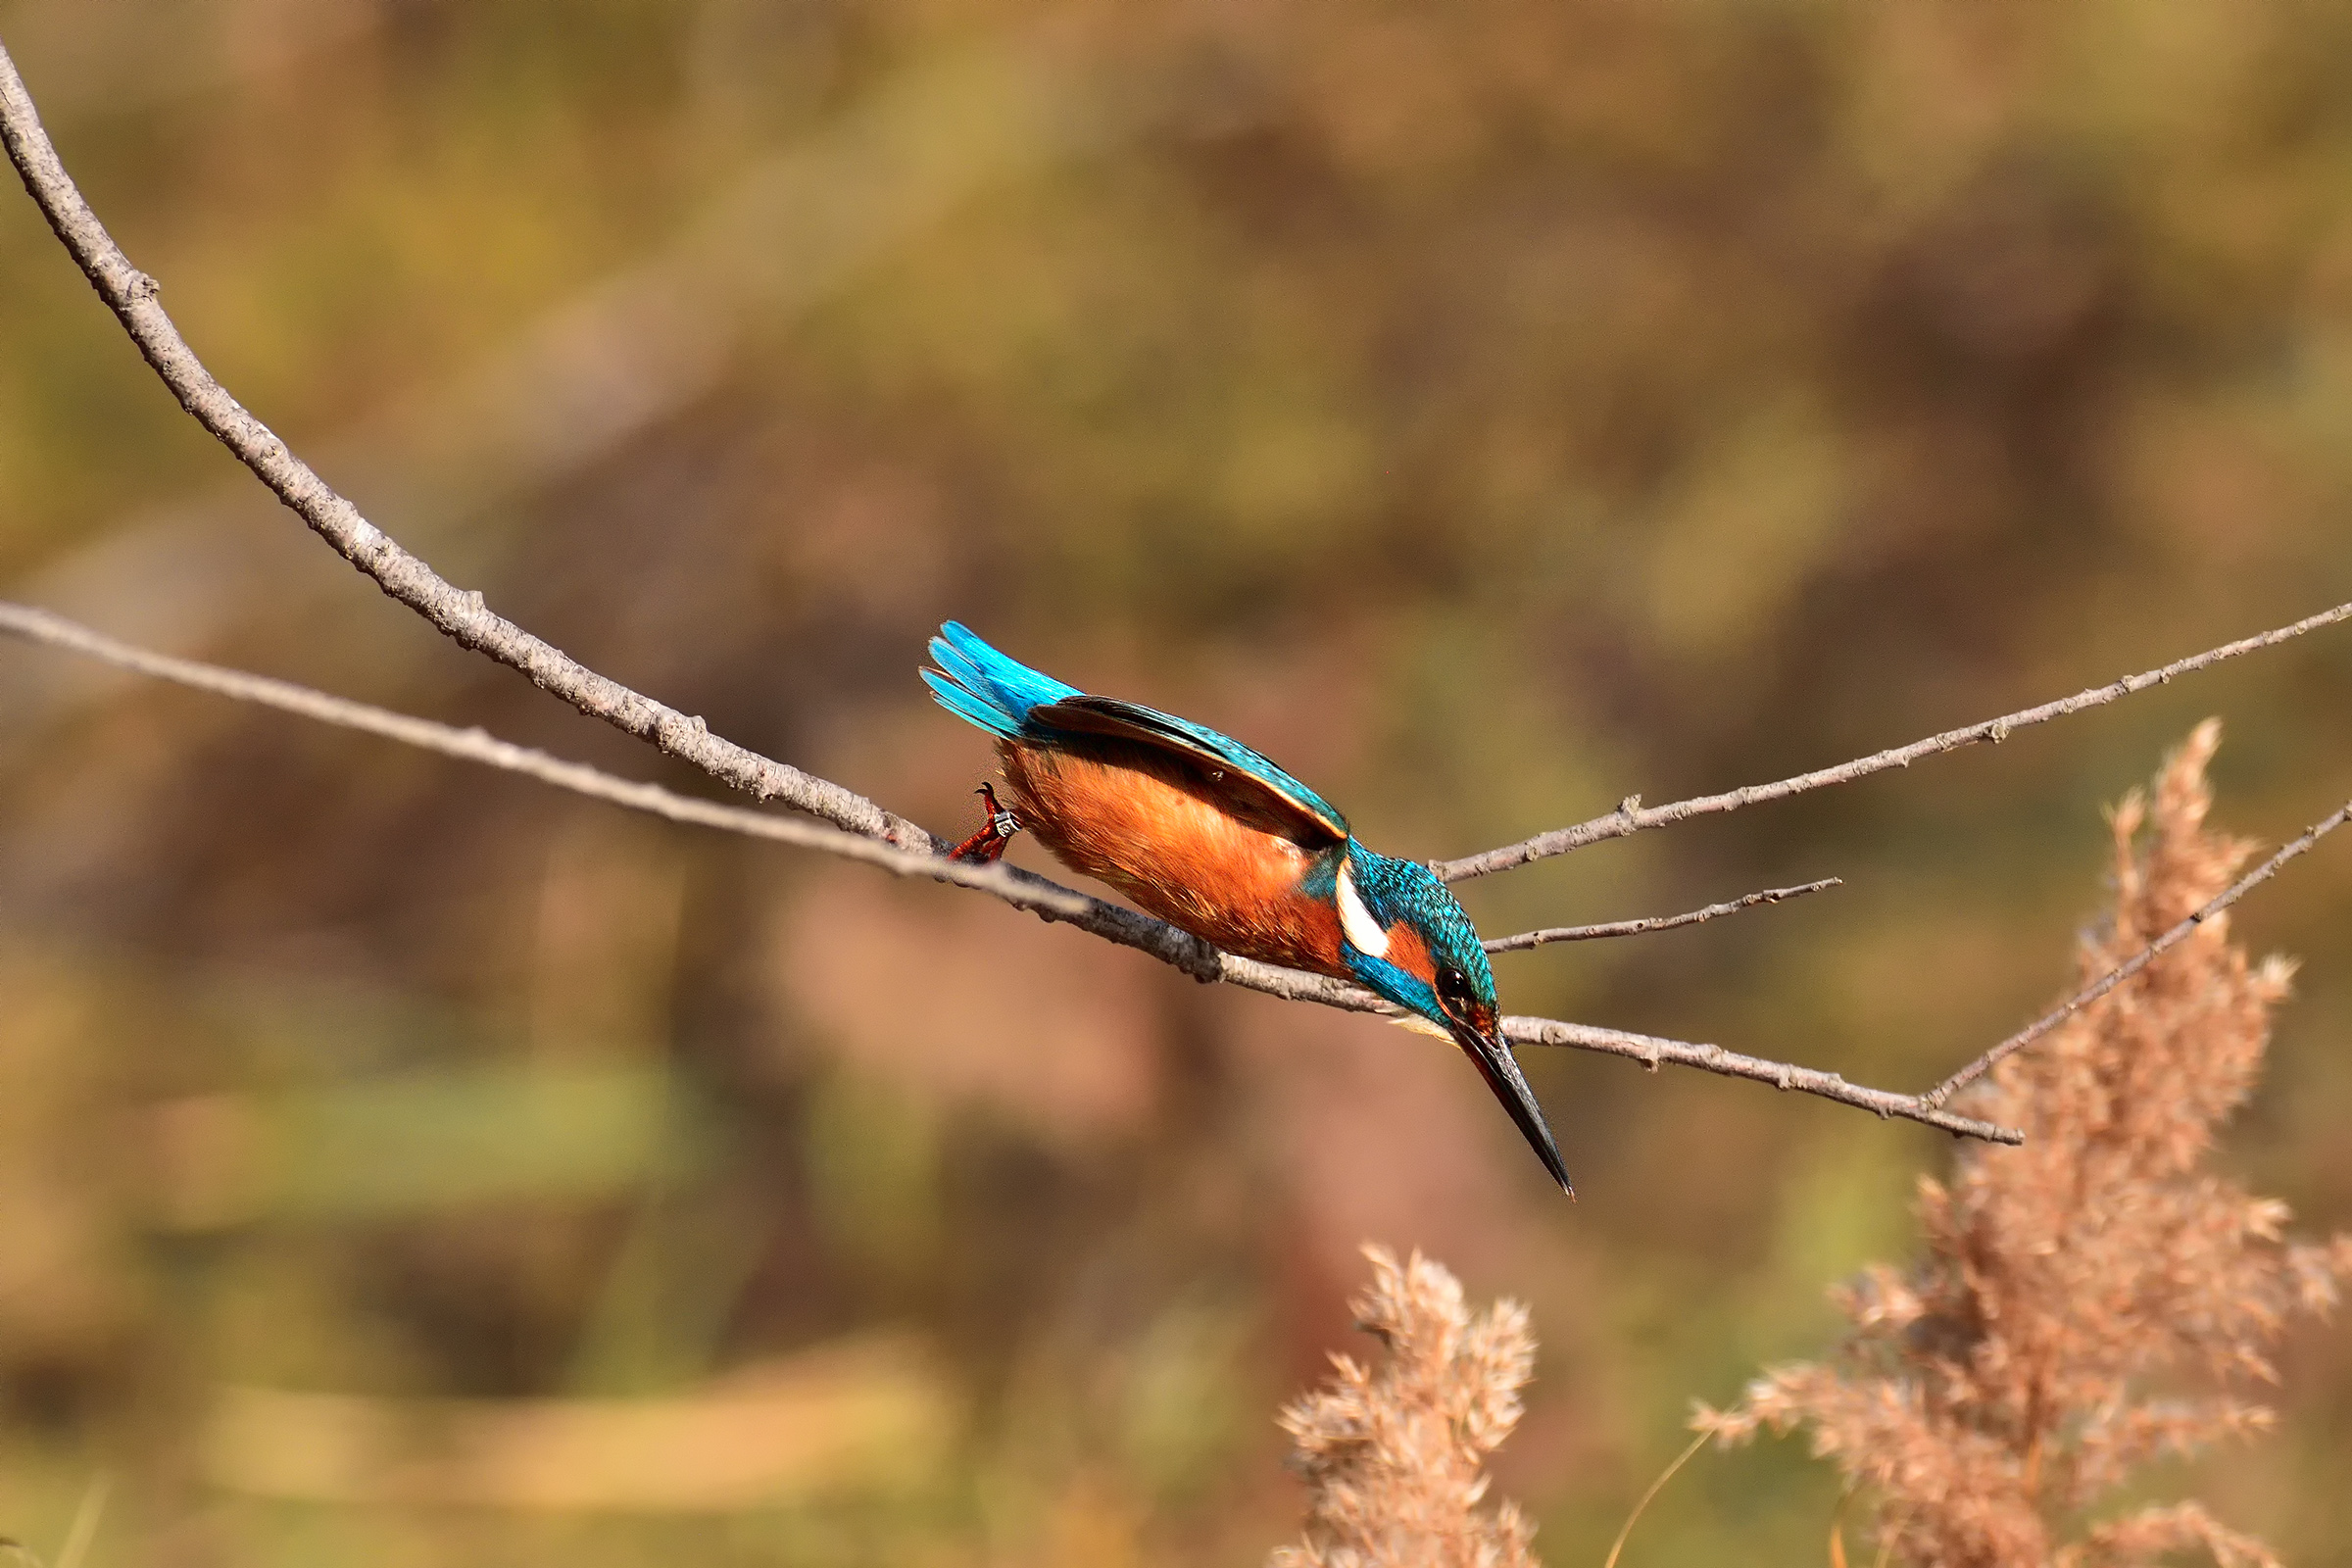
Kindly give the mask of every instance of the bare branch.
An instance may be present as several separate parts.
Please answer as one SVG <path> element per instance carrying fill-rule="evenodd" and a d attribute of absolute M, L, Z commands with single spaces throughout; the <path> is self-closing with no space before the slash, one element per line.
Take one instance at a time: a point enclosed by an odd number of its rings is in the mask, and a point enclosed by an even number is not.
<path fill-rule="evenodd" d="M 1648 917 L 1590 925 L 1542 929 L 1485 942 L 1484 947 L 1490 955 L 1526 950 L 1557 943 L 1634 936 L 1697 924 L 1753 907 L 1775 904 L 1842 885 L 1841 878 L 1832 877 L 1801 885 L 1757 891 L 1734 900 L 1674 915 Z"/>
<path fill-rule="evenodd" d="M 394 599 L 414 610 L 461 645 L 507 664 L 576 708 L 690 762 L 734 787 L 816 816 L 845 830 L 917 851 L 938 848 L 928 831 L 839 786 L 711 734 L 702 719 L 669 708 L 587 667 L 488 609 L 480 593 L 460 590 L 366 519 L 211 375 L 158 302 L 156 280 L 136 269 L 106 230 L 70 177 L 41 125 L 33 103 L 5 47 L 0 47 L 0 141 L 49 223 L 150 364 L 183 407 L 327 543 Z"/>
<path fill-rule="evenodd" d="M 1514 1046 L 1568 1047 L 1636 1059 L 1652 1071 L 1667 1063 L 1768 1084 L 1869 1110 L 1882 1117 L 1913 1120 L 1957 1135 L 2009 1145 L 2023 1144 L 2023 1132 L 1983 1120 L 1954 1115 L 1919 1097 L 1851 1084 L 1838 1074 L 1742 1054 L 1720 1047 L 1538 1017 L 1511 1015 L 1501 1019 L 1504 1036 Z M 1399 1009 L 1367 990 L 1343 982 L 1224 956 L 1225 979 L 1284 998 L 1395 1017 Z"/>
<path fill-rule="evenodd" d="M 1432 869 L 1445 880 L 1455 881 L 1502 870 L 1604 841 L 1700 816 L 1723 813 L 1908 765 L 1918 760 L 1986 741 L 1998 744 L 2011 732 L 2098 707 L 2241 655 L 2265 649 L 2317 629 L 2352 618 L 2351 602 L 2289 624 L 2061 699 L 1829 767 L 1773 782 L 1644 808 L 1638 795 L 1626 798 L 1615 812 L 1459 859 L 1432 862 Z"/>
<path fill-rule="evenodd" d="M 686 797 L 466 730 L 338 698 L 296 684 L 140 650 L 40 610 L 0 601 L 0 632 L 93 658 L 119 667 L 522 775 L 591 798 L 674 820 L 832 854 L 906 876 L 924 876 L 988 893 L 1050 920 L 1059 920 L 1150 955 L 1204 981 L 1216 979 L 1282 999 L 1396 1017 L 1398 1009 L 1360 986 L 1224 954 L 1174 926 L 1004 864 L 970 866 L 819 825 Z M 1541 1018 L 1504 1018 L 1504 1034 L 1515 1045 L 1570 1046 L 1639 1059 L 1653 1071 L 1665 1062 L 1762 1082 L 1968 1136 L 2014 1144 L 2023 1136 L 2004 1127 L 1948 1113 L 1909 1097 L 1847 1083 L 1836 1074 L 1757 1058 L 1704 1045 Z"/>
<path fill-rule="evenodd" d="M 1936 1107 L 2001 1061 L 2132 977 L 2158 956 L 2306 851 L 2352 816 L 2352 801 L 2347 803 L 2208 903 L 2052 1011 L 2004 1040 L 1919 1098 L 1924 1104 Z"/>
<path fill-rule="evenodd" d="M 1653 1071 L 1661 1064 L 1672 1064 L 1768 1084 L 1784 1091 L 1802 1093 L 1869 1110 L 1883 1117 L 1912 1120 L 1954 1135 L 2016 1146 L 2025 1142 L 2023 1131 L 1950 1113 L 1921 1096 L 1903 1095 L 1849 1083 L 1838 1074 L 1742 1054 L 1711 1044 L 1697 1044 L 1548 1019 L 1513 1016 L 1503 1019 L 1505 1037 L 1515 1045 L 1563 1046 L 1630 1057 Z"/>
<path fill-rule="evenodd" d="M 654 815 L 828 853 L 904 875 L 920 875 L 993 893 L 1022 907 L 1067 919 L 1082 918 L 1099 902 L 1036 878 L 1037 885 L 1022 885 L 1014 868 L 963 864 L 805 820 L 772 815 L 679 795 L 655 785 L 637 783 L 495 738 L 478 728 L 465 730 L 326 694 L 298 684 L 167 656 L 128 645 L 37 608 L 0 601 L 0 632 L 83 655 L 118 667 L 345 728 L 363 731 L 437 754 L 515 772 L 564 789 Z"/>

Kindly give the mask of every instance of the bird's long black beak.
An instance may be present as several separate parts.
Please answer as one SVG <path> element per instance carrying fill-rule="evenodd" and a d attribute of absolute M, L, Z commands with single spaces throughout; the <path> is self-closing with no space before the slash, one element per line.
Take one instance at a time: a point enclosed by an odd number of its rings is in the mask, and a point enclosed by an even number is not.
<path fill-rule="evenodd" d="M 1541 1108 L 1500 1033 L 1498 1021 L 1492 1034 L 1482 1032 L 1470 1023 L 1448 1018 L 1448 1029 L 1453 1039 L 1477 1065 L 1483 1077 L 1553 1179 L 1573 1200 L 1575 1191 Z"/>

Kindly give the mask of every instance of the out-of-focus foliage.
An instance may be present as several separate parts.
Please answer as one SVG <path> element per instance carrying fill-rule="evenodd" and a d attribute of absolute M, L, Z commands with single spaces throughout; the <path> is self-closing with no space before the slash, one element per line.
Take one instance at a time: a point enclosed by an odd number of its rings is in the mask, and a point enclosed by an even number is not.
<path fill-rule="evenodd" d="M 1415 1253 L 1405 1265 L 1378 1245 L 1366 1245 L 1373 1283 L 1350 1303 L 1360 1327 L 1382 1347 L 1371 1366 L 1335 1351 L 1333 1372 L 1318 1389 L 1284 1407 L 1280 1422 L 1297 1445 L 1292 1462 L 1309 1488 L 1310 1505 L 1302 1542 L 1274 1551 L 1268 1568 L 1359 1568 L 1368 1564 L 1424 1563 L 1433 1568 L 1534 1568 L 1528 1521 L 1507 1498 L 1483 1507 L 1491 1485 L 1483 1466 L 1524 1413 L 1520 1396 L 1537 1356 L 1524 1305 L 1506 1299 L 1476 1313 L 1465 1306 L 1459 1283 L 1442 1266 Z"/>
<path fill-rule="evenodd" d="M 4 35 L 91 199 L 224 381 L 387 527 L 516 620 L 731 735 L 958 829 L 989 758 L 912 680 L 924 634 L 951 613 L 1059 676 L 1213 721 L 1282 759 L 1393 854 L 1456 855 L 1608 808 L 1780 775 L 2033 702 L 2352 598 L 2352 15 L 2296 0 L 1837 7 L 1789 0 L 1319 6 L 775 0 L 6 0 Z M 1945 1157 L 1935 1136 L 1735 1084 L 1584 1058 L 1530 1060 L 1586 1200 L 1564 1205 L 1453 1053 L 1373 1022 L 1219 992 L 973 898 L 615 816 L 532 788 L 14 651 L 0 672 L 0 1529 L 51 1552 L 106 1476 L 90 1563 L 1179 1563 L 1255 1560 L 1298 1526 L 1273 1411 L 1317 1376 L 1367 1238 L 1446 1258 L 1475 1297 L 1527 1300 L 1544 1353 L 1495 1484 L 1536 1517 L 1546 1561 L 1597 1560 L 1689 1409 L 1833 1333 L 1822 1285 L 1901 1246 L 1912 1174 Z M 2073 924 L 2100 904 L 2097 809 L 2208 711 L 2230 723 L 2217 781 L 2228 830 L 2283 839 L 2352 780 L 2352 641 L 2339 632 L 1908 774 L 1545 862 L 1466 891 L 1487 929 L 1668 910 L 1825 873 L 1844 890 L 1689 932 L 1501 959 L 1506 1004 L 1748 1048 L 1905 1087 L 1935 1080 L 2057 992 Z M 308 538 L 172 408 L 24 201 L 0 200 L 0 567 L 7 589 L 123 633 L 675 781 L 658 759 L 438 640 Z M 2244 906 L 2239 935 L 2305 960 L 2231 1159 L 2319 1230 L 2352 1214 L 2352 876 L 2330 845 Z M 2352 1347 L 2340 1331 L 2288 1342 L 2276 1441 L 2212 1462 L 2196 1490 L 2301 1564 L 2351 1563 Z M 1811 1560 L 1835 1499 L 1796 1452 L 1701 1459 L 1642 1520 L 1643 1561 Z"/>
<path fill-rule="evenodd" d="M 2249 1395 L 2280 1382 L 2273 1348 L 2298 1317 L 2331 1317 L 2352 1275 L 2352 1228 L 2318 1241 L 2286 1241 L 2283 1205 L 2215 1174 L 2205 1163 L 2259 1077 L 2274 1009 L 2289 993 L 2293 964 L 2277 956 L 2256 964 L 2230 937 L 2227 911 L 2208 918 L 2141 974 L 1999 1063 L 1966 1093 L 1982 1113 L 2021 1127 L 2024 1148 L 1964 1147 L 1949 1177 L 1923 1177 L 1918 1198 L 1921 1258 L 1906 1271 L 1878 1263 L 1833 1297 L 1849 1326 L 1834 1359 L 1773 1366 L 1726 1412 L 1702 1406 L 1692 1424 L 1728 1445 L 1801 1426 L 1868 1503 L 1883 1552 L 1925 1568 L 2045 1568 L 2052 1564 L 2147 1565 L 2181 1553 L 2229 1568 L 2278 1568 L 2273 1552 L 2191 1498 L 2116 1506 L 2125 1488 L 2145 1494 L 2155 1464 L 2267 1433 L 2276 1413 Z M 2112 815 L 2116 906 L 2077 955 L 2086 986 L 2222 897 L 2255 846 L 2206 828 L 2213 798 L 2206 776 L 2221 727 L 2208 719 L 2165 764 L 2149 796 L 2128 795 Z"/>

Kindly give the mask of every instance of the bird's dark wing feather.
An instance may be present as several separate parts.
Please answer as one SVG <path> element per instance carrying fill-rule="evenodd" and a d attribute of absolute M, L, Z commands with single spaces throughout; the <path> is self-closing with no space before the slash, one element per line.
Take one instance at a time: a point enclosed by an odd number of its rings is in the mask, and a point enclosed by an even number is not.
<path fill-rule="evenodd" d="M 1344 842 L 1350 833 L 1346 818 L 1332 805 L 1262 755 L 1213 730 L 1143 706 L 1101 696 L 1077 695 L 1030 710 L 1024 729 L 1033 735 L 1095 735 L 1137 743 L 1190 760 L 1204 770 L 1206 784 L 1214 791 L 1250 804 L 1283 824 L 1286 834 L 1305 845 Z"/>

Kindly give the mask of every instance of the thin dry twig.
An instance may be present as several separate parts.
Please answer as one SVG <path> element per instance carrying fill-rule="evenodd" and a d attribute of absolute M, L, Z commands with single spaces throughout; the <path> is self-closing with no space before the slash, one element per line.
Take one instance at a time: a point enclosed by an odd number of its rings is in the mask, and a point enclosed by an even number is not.
<path fill-rule="evenodd" d="M 1924 1104 L 1937 1107 L 1992 1067 L 2141 971 L 2148 963 L 2315 845 L 2321 839 L 2352 817 L 2352 802 L 2348 802 L 2235 883 L 2054 1009 L 2003 1041 L 1919 1098 Z"/>
<path fill-rule="evenodd" d="M 1449 882 L 1493 873 L 1608 840 L 1708 814 L 1718 814 L 1910 765 L 1915 760 L 1984 742 L 1999 743 L 2012 732 L 2104 705 L 2222 662 L 2270 647 L 2326 626 L 2352 619 L 2352 603 L 2346 603 L 2294 622 L 2065 698 L 1828 767 L 1773 782 L 1649 808 L 1642 807 L 1640 795 L 1628 796 L 1614 812 L 1456 860 L 1432 862 L 1432 870 Z"/>
<path fill-rule="evenodd" d="M 57 1560 L 57 1568 L 82 1568 L 104 1514 L 113 1480 L 110 1472 L 101 1469 L 93 1475 L 77 1506 Z"/>
<path fill-rule="evenodd" d="M 1508 1015 L 1499 1020 L 1504 1037 L 1514 1047 L 1565 1047 L 1636 1060 L 1651 1072 L 1669 1064 L 1760 1083 L 1867 1110 L 1882 1117 L 1914 1121 L 1957 1136 L 2009 1145 L 2022 1143 L 2024 1135 L 2015 1128 L 1927 1105 L 1919 1097 L 1849 1083 L 1838 1074 L 1741 1054 L 1716 1046 L 1535 1016 Z M 1272 996 L 1396 1018 L 1398 1009 L 1366 989 L 1336 980 L 1221 954 L 1224 979 Z"/>
<path fill-rule="evenodd" d="M 76 653 L 120 668 L 514 773 L 565 790 L 662 817 L 831 854 L 906 876 L 922 876 L 995 894 L 1021 907 L 1072 921 L 1084 920 L 1101 902 L 1006 866 L 960 863 L 816 823 L 682 796 L 657 785 L 634 782 L 493 737 L 479 728 L 462 729 L 342 698 L 294 683 L 155 653 L 108 637 L 49 612 L 0 600 L 0 633 Z"/>
<path fill-rule="evenodd" d="M 1621 1527 L 1603 1563 L 1603 1568 L 1616 1568 L 1633 1529 L 1648 1506 L 1658 1494 L 1703 1446 L 1711 1435 L 1703 1432 L 1696 1436 L 1645 1490 Z"/>
<path fill-rule="evenodd" d="M 295 684 L 140 650 L 44 611 L 0 602 L 0 632 L 79 654 L 130 670 L 527 776 L 553 786 L 665 818 L 834 854 L 906 876 L 925 876 L 994 895 L 1049 920 L 1059 920 L 1161 959 L 1203 981 L 1219 980 L 1275 997 L 1395 1017 L 1397 1009 L 1361 986 L 1225 954 L 1169 924 L 1008 865 L 970 866 L 809 823 L 683 796 L 466 730 L 323 694 Z M 1964 1136 L 2015 1143 L 2016 1131 L 1919 1103 L 1915 1098 L 1847 1083 L 1837 1075 L 1728 1052 L 1719 1047 L 1540 1018 L 1507 1017 L 1503 1033 L 1515 1045 L 1569 1046 L 1639 1060 L 1651 1070 L 1668 1063 L 1768 1083 Z"/>
<path fill-rule="evenodd" d="M 2021 1144 L 2024 1135 L 2014 1128 L 1926 1105 L 1921 1098 L 1850 1083 L 1838 1074 L 1734 1052 L 1713 1044 L 1690 1042 L 1541 1017 L 1509 1015 L 1499 1021 L 1504 1037 L 1513 1047 L 1565 1047 L 1633 1059 L 1654 1073 L 1662 1065 L 1675 1065 L 1766 1084 L 1786 1092 L 1801 1093 L 1867 1110 L 1879 1116 L 1915 1121 L 1957 1136 L 2009 1145 Z M 1398 1009 L 1368 990 L 1338 980 L 1222 955 L 1225 980 L 1288 1000 L 1314 1002 L 1339 1008 L 1396 1017 Z"/>
<path fill-rule="evenodd" d="M 156 280 L 135 268 L 101 223 L 66 171 L 4 46 L 0 46 L 0 141 L 52 227 L 142 354 L 183 407 L 318 535 L 384 591 L 463 646 L 509 665 L 573 706 L 760 799 L 777 801 L 854 833 L 917 851 L 940 848 L 927 831 L 854 792 L 710 733 L 702 717 L 682 713 L 589 668 L 488 609 L 480 592 L 461 590 L 369 522 L 212 376 L 160 304 Z"/>
<path fill-rule="evenodd" d="M 1562 1046 L 1628 1057 L 1652 1070 L 1669 1063 L 1771 1085 L 1785 1092 L 1801 1093 L 1869 1110 L 1882 1117 L 1912 1120 L 1955 1135 L 2007 1145 L 2020 1145 L 2026 1136 L 2016 1128 L 1981 1119 L 1955 1115 L 1917 1097 L 1848 1083 L 1839 1074 L 1743 1054 L 1712 1044 L 1697 1044 L 1550 1019 L 1511 1016 L 1503 1020 L 1504 1035 L 1513 1045 Z"/>
<path fill-rule="evenodd" d="M 1800 885 L 1763 890 L 1680 914 L 1640 918 L 1597 924 L 1538 930 L 1484 942 L 1485 950 L 1491 955 L 1527 950 L 1557 943 L 1635 936 L 1702 923 L 1753 907 L 1771 905 L 1843 885 L 1840 878 L 1831 877 Z"/>

